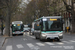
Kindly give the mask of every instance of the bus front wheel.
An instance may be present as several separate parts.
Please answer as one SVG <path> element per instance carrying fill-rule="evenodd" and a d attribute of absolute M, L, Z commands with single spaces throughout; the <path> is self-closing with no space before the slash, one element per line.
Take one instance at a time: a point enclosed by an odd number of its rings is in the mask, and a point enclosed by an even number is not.
<path fill-rule="evenodd" d="M 57 39 L 57 41 L 60 41 L 60 39 Z"/>

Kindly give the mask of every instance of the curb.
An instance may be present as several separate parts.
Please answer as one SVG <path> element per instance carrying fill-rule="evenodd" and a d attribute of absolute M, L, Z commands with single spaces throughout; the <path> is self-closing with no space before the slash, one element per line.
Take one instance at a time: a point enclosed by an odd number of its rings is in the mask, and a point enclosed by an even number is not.
<path fill-rule="evenodd" d="M 6 38 L 4 36 L 3 39 L 1 43 L 0 50 L 1 50 L 1 49 L 3 46 L 5 42 Z"/>

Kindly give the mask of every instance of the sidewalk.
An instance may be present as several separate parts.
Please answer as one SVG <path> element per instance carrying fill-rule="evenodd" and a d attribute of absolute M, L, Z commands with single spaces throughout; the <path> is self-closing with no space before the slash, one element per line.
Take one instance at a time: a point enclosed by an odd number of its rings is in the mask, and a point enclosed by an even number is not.
<path fill-rule="evenodd" d="M 1 48 L 5 40 L 5 37 L 4 37 L 0 35 L 0 50 L 1 50 Z"/>

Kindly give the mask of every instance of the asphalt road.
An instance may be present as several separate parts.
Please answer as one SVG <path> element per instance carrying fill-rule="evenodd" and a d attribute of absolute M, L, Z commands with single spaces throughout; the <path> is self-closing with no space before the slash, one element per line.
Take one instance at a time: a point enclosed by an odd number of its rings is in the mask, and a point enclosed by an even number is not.
<path fill-rule="evenodd" d="M 34 36 L 30 36 L 29 34 L 25 34 L 23 37 L 23 35 L 17 36 L 15 36 L 11 38 L 7 38 L 5 43 L 2 49 L 3 50 L 75 50 L 75 37 L 73 36 L 64 35 L 64 38 L 60 41 L 62 42 L 56 41 L 51 41 L 53 40 L 49 41 L 51 40 L 47 41 L 49 40 L 41 41 L 38 39 L 36 40 Z"/>

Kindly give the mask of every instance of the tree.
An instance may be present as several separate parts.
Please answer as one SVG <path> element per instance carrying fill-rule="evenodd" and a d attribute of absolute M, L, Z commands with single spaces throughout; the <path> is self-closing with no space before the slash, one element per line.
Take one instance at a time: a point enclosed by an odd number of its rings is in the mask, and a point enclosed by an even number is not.
<path fill-rule="evenodd" d="M 15 14 L 15 10 L 16 11 L 19 4 L 19 0 L 0 0 L 1 2 L 0 3 L 2 7 L 5 7 L 4 9 L 2 8 L 4 13 L 5 11 L 5 14 L 2 13 L 2 15 L 6 16 L 5 17 L 5 29 L 6 27 L 5 33 L 6 31 L 5 35 L 8 36 L 10 35 L 10 20 L 13 14 L 14 12 Z"/>

